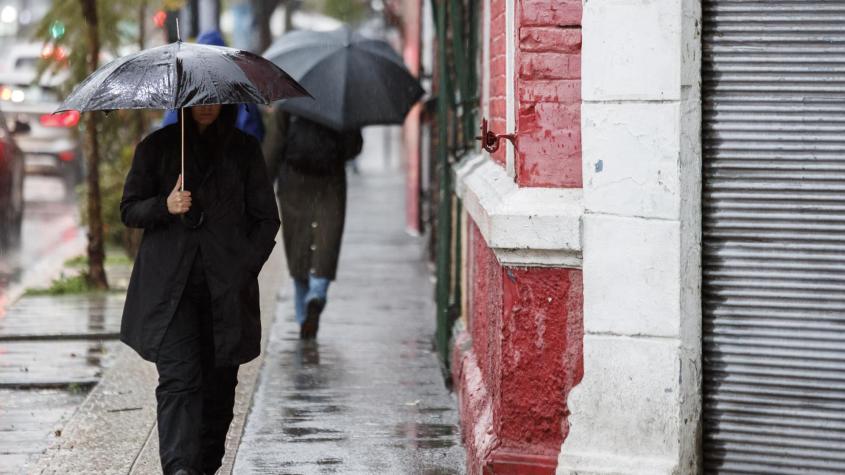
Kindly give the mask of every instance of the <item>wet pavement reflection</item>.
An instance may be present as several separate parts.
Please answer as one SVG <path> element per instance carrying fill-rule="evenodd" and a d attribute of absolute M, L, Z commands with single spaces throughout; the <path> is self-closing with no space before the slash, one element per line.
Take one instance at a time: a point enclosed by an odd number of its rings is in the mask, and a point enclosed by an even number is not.
<path fill-rule="evenodd" d="M 15 248 L 0 251 L 0 316 L 4 310 L 21 292 L 28 285 L 44 285 L 61 267 L 64 260 L 83 251 L 85 242 L 84 233 L 79 226 L 77 206 L 73 199 L 73 192 L 68 189 L 60 177 L 27 175 L 24 182 L 25 209 L 19 245 Z"/>
<path fill-rule="evenodd" d="M 318 342 L 303 342 L 298 339 L 298 327 L 293 320 L 289 289 L 283 289 L 276 322 L 272 330 L 259 383 L 233 471 L 238 474 L 417 474 L 440 475 L 464 473 L 465 452 L 460 443 L 456 402 L 445 386 L 431 341 L 435 325 L 430 276 L 421 259 L 421 245 L 402 231 L 401 194 L 399 176 L 364 174 L 350 178 L 349 210 L 338 279 L 329 292 L 329 302 L 323 315 Z"/>
<path fill-rule="evenodd" d="M 124 297 L 117 293 L 55 297 L 27 296 L 22 298 L 0 318 L 0 474 L 20 474 L 57 437 L 61 436 L 61 426 L 73 413 L 89 391 L 97 382 L 105 369 L 111 365 L 111 357 L 117 340 Z"/>
<path fill-rule="evenodd" d="M 113 308 L 115 304 L 111 297 L 82 298 L 26 297 L 16 302 L 27 286 L 44 286 L 61 267 L 66 259 L 84 250 L 84 234 L 79 226 L 78 213 L 72 192 L 60 177 L 26 176 L 24 184 L 25 209 L 20 242 L 17 247 L 0 251 L 0 474 L 20 474 L 49 443 L 52 437 L 61 436 L 61 424 L 68 419 L 82 401 L 107 364 L 111 337 L 119 321 L 119 313 L 115 319 Z"/>

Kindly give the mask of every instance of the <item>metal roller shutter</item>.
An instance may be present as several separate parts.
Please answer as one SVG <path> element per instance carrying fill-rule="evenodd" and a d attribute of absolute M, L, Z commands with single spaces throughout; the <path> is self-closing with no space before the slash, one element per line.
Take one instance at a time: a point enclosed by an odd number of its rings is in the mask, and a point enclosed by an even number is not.
<path fill-rule="evenodd" d="M 704 277 L 704 456 L 706 473 L 805 474 L 845 474 L 845 0 L 830 1 L 810 0 L 796 1 L 704 0 L 703 5 L 703 131 L 704 175 L 703 215 Z"/>

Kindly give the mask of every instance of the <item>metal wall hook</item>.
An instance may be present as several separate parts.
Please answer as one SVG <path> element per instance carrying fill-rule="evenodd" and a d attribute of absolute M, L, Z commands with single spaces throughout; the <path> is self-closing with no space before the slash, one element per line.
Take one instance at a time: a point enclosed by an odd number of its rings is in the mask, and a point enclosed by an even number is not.
<path fill-rule="evenodd" d="M 515 147 L 516 143 L 516 134 L 513 133 L 509 134 L 497 134 L 489 130 L 488 129 L 488 122 L 486 118 L 482 118 L 481 135 L 476 137 L 476 140 L 482 141 L 482 148 L 489 153 L 494 153 L 499 149 L 501 140 L 504 139 L 509 140 Z"/>

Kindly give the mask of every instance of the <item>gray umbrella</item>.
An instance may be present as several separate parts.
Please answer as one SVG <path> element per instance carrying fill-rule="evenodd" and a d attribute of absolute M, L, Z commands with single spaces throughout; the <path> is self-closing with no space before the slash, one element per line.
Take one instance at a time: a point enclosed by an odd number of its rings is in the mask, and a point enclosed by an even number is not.
<path fill-rule="evenodd" d="M 148 49 L 116 59 L 98 69 L 76 87 L 55 112 L 72 110 L 85 111 L 128 109 L 180 109 L 184 119 L 184 108 L 208 104 L 269 103 L 282 98 L 307 96 L 308 92 L 284 71 L 266 59 L 253 53 L 225 47 L 184 43 L 180 41 Z M 184 191 L 184 121 L 182 121 L 182 171 Z"/>
<path fill-rule="evenodd" d="M 262 57 L 252 53 L 225 47 L 177 42 L 148 49 L 118 58 L 103 66 L 80 83 L 55 112 L 71 110 L 86 111 L 128 109 L 175 109 L 207 104 L 268 103 L 284 98 L 309 95 L 306 91 L 284 71 Z"/>
<path fill-rule="evenodd" d="M 314 96 L 317 100 L 293 98 L 284 101 L 279 104 L 285 110 L 338 130 L 349 130 L 376 124 L 401 124 L 412 105 L 418 101 L 424 92 L 419 83 L 406 68 L 402 59 L 387 42 L 370 39 L 352 31 L 347 26 L 330 32 L 295 31 L 282 36 L 263 55 L 286 71 Z"/>

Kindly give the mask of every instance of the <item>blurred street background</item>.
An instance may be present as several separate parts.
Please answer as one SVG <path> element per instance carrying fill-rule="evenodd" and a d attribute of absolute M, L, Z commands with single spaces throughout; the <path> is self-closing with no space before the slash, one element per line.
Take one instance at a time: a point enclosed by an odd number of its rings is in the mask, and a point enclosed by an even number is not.
<path fill-rule="evenodd" d="M 81 134 L 83 129 L 78 112 L 51 115 L 69 89 L 78 82 L 74 76 L 84 77 L 85 44 L 82 39 L 84 24 L 82 17 L 66 14 L 76 2 L 40 0 L 1 0 L 0 11 L 0 150 L 6 160 L 0 166 L 0 183 L 10 183 L 0 196 L 0 311 L 21 291 L 56 271 L 67 258 L 82 252 L 85 243 L 80 224 L 85 224 L 79 198 L 86 167 Z M 100 63 L 141 49 L 167 43 L 176 39 L 176 18 L 181 21 L 183 35 L 188 42 L 206 30 L 219 29 L 232 47 L 262 52 L 278 37 L 290 29 L 331 30 L 347 23 L 370 35 L 398 43 L 398 33 L 390 25 L 383 1 L 302 0 L 203 0 L 181 1 L 128 0 L 110 3 L 112 7 L 100 7 L 101 22 L 114 22 L 117 28 L 102 27 Z M 114 209 L 108 209 L 119 200 L 122 182 L 136 140 L 157 127 L 162 113 L 153 111 L 124 116 L 133 124 L 130 130 L 116 121 L 101 125 L 102 193 L 107 246 L 132 248 L 131 238 L 124 233 Z M 391 147 L 397 130 L 383 132 L 376 140 L 385 147 Z"/>
<path fill-rule="evenodd" d="M 75 112 L 52 114 L 63 98 L 88 72 L 86 28 L 92 18 L 84 17 L 77 0 L 0 0 L 0 451 L 0 474 L 37 473 L 160 473 L 155 432 L 154 369 L 117 341 L 125 289 L 140 236 L 120 224 L 117 207 L 135 143 L 161 124 L 162 111 L 115 111 L 97 125 L 98 197 L 103 225 L 90 227 L 91 163 L 85 144 L 88 123 Z M 281 243 L 262 274 L 262 308 L 268 363 L 258 360 L 242 368 L 230 448 L 222 471 L 240 473 L 462 473 L 463 459 L 454 401 L 432 348 L 434 326 L 433 291 L 422 240 L 405 232 L 404 186 L 402 128 L 375 125 L 364 130 L 364 151 L 350 166 L 350 220 L 341 275 L 349 285 L 337 287 L 337 302 L 328 308 L 321 342 L 304 348 L 297 339 Z M 117 57 L 175 40 L 178 17 L 183 40 L 192 41 L 204 31 L 219 29 L 230 46 L 262 53 L 276 38 L 293 29 L 330 30 L 346 24 L 370 37 L 381 38 L 399 49 L 398 14 L 381 0 L 130 0 L 97 2 L 99 65 Z M 102 238 L 107 286 L 92 280 L 89 242 Z M 381 291 L 398 296 L 377 306 Z M 248 442 L 235 460 L 241 436 Z M 257 404 L 249 416 L 253 393 Z"/>

